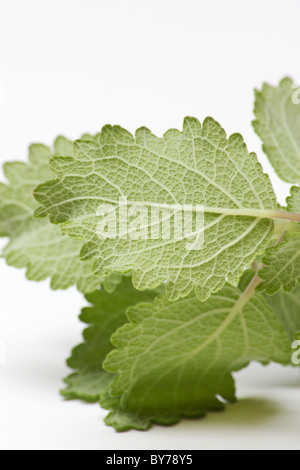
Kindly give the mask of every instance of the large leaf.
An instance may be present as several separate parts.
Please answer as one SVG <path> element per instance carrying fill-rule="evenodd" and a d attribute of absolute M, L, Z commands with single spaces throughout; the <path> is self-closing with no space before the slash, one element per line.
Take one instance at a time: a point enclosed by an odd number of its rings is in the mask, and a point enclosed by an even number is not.
<path fill-rule="evenodd" d="M 127 314 L 131 322 L 120 328 L 112 337 L 112 341 L 118 349 L 111 351 L 104 363 L 104 369 L 117 374 L 110 386 L 109 392 L 104 394 L 101 401 L 102 406 L 114 410 L 107 416 L 106 423 L 121 431 L 132 428 L 147 429 L 151 423 L 170 424 L 177 422 L 182 417 L 193 417 L 202 416 L 208 410 L 222 409 L 224 405 L 220 398 L 229 401 L 235 401 L 234 383 L 231 373 L 240 369 L 253 360 L 264 362 L 273 361 L 285 364 L 289 363 L 291 358 L 290 342 L 281 325 L 266 302 L 260 295 L 256 294 L 251 297 L 247 289 L 243 294 L 236 288 L 226 285 L 218 294 L 214 294 L 205 302 L 201 302 L 193 295 L 171 304 L 165 296 L 159 297 L 154 304 L 143 303 L 128 309 Z"/>
<path fill-rule="evenodd" d="M 101 280 L 92 274 L 90 262 L 84 263 L 80 261 L 79 254 L 82 243 L 62 235 L 61 230 L 46 219 L 33 219 L 33 213 L 37 206 L 32 194 L 33 188 L 38 184 L 52 177 L 49 167 L 49 158 L 58 152 L 63 155 L 67 155 L 72 152 L 73 144 L 62 136 L 55 141 L 54 152 L 44 145 L 38 144 L 31 145 L 29 152 L 29 163 L 17 162 L 8 163 L 4 165 L 4 172 L 9 184 L 0 183 L 0 236 L 7 236 L 11 239 L 4 249 L 2 255 L 10 265 L 20 268 L 26 267 L 28 279 L 39 281 L 50 277 L 52 289 L 64 289 L 76 284 L 79 290 L 83 292 L 91 292 L 97 288 Z"/>
<path fill-rule="evenodd" d="M 107 355 L 113 348 L 110 339 L 111 335 L 122 325 L 128 321 L 125 312 L 128 307 L 142 301 L 152 301 L 158 293 L 149 291 L 141 292 L 134 289 L 130 278 L 124 278 L 114 292 L 110 294 L 104 291 L 98 290 L 93 293 L 87 295 L 86 298 L 91 305 L 83 309 L 80 317 L 81 321 L 91 326 L 84 330 L 83 335 L 85 342 L 74 348 L 72 352 L 72 356 L 67 361 L 68 366 L 76 371 L 65 379 L 67 386 L 61 393 L 65 398 L 80 398 L 89 401 L 98 401 L 105 387 L 112 381 L 113 375 L 102 369 L 102 363 Z"/>
<path fill-rule="evenodd" d="M 220 125 L 211 118 L 206 118 L 202 127 L 196 118 L 185 118 L 183 132 L 171 129 L 162 138 L 158 138 L 145 128 L 139 129 L 134 136 L 118 126 L 105 126 L 99 137 L 100 144 L 86 141 L 77 141 L 74 146 L 74 157 L 53 158 L 52 167 L 58 178 L 39 186 L 35 191 L 35 197 L 43 207 L 38 211 L 39 215 L 50 214 L 51 221 L 55 223 L 69 222 L 63 226 L 64 232 L 86 242 L 81 253 L 82 259 L 95 258 L 94 270 L 99 275 L 115 272 L 123 273 L 134 271 L 133 282 L 137 289 L 155 288 L 168 279 L 166 290 L 169 299 L 175 300 L 186 295 L 195 287 L 199 299 L 204 300 L 222 287 L 227 279 L 231 283 L 236 283 L 243 270 L 267 245 L 273 228 L 271 217 L 277 207 L 275 197 L 270 183 L 253 153 L 249 154 L 241 136 L 236 134 L 228 138 Z M 192 241 L 203 234 L 203 245 L 201 249 L 187 250 L 187 236 L 180 240 L 174 238 L 174 229 L 167 241 L 161 234 L 155 239 L 151 238 L 153 223 L 149 217 L 144 225 L 148 238 L 98 238 L 97 227 L 102 218 L 97 213 L 100 204 L 110 203 L 119 215 L 119 197 L 127 197 L 130 205 L 161 208 L 187 205 L 196 219 L 195 205 L 200 205 L 204 213 L 203 227 L 194 231 Z M 161 221 L 157 224 L 161 229 Z"/>
<path fill-rule="evenodd" d="M 300 183 L 300 94 L 299 89 L 290 78 L 285 78 L 279 83 L 278 87 L 273 87 L 264 83 L 261 91 L 256 91 L 256 98 L 254 111 L 256 119 L 253 124 L 256 132 L 261 138 L 263 142 L 263 149 L 267 155 L 277 174 L 285 181 L 292 183 Z"/>

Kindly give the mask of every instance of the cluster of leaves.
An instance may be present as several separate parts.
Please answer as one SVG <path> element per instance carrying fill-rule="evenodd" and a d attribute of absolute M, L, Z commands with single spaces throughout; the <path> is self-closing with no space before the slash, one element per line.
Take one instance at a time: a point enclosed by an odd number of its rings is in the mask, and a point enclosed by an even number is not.
<path fill-rule="evenodd" d="M 235 388 L 232 374 L 254 360 L 266 364 L 272 361 L 286 365 L 291 363 L 291 343 L 300 329 L 300 188 L 293 186 L 285 208 L 279 208 L 271 183 L 254 154 L 249 153 L 241 135 L 235 134 L 229 137 L 217 122 L 208 117 L 202 124 L 195 118 L 185 118 L 182 131 L 171 129 L 160 139 L 145 128 L 137 129 L 135 136 L 118 126 L 105 126 L 97 136 L 85 135 L 73 143 L 61 136 L 55 141 L 53 150 L 39 144 L 30 147 L 28 164 L 19 162 L 5 164 L 4 170 L 8 183 L 0 185 L 0 235 L 9 237 L 9 242 L 2 252 L 8 263 L 19 268 L 27 267 L 27 278 L 38 281 L 50 277 L 53 289 L 66 288 L 75 284 L 91 305 L 83 309 L 80 319 L 89 326 L 84 330 L 84 343 L 74 349 L 67 363 L 74 372 L 65 379 L 66 387 L 61 393 L 65 397 L 96 401 L 110 411 L 105 421 L 118 430 L 147 429 L 152 423 L 171 424 L 183 417 L 203 416 L 208 410 L 223 409 L 225 401 L 235 401 Z M 100 204 L 112 204 L 118 210 L 119 199 L 124 198 L 137 205 L 202 207 L 204 212 L 202 249 L 186 250 L 187 239 L 164 238 L 159 229 L 157 237 L 99 238 L 97 228 L 103 217 L 97 210 Z M 263 148 L 278 175 L 291 184 L 300 182 L 300 107 L 293 98 L 295 91 L 291 79 L 283 79 L 277 87 L 266 85 L 256 95 L 254 128 L 263 141 Z M 187 240 L 196 240 L 200 233 L 193 233 Z M 153 220 L 148 220 L 147 231 L 152 229 Z"/>

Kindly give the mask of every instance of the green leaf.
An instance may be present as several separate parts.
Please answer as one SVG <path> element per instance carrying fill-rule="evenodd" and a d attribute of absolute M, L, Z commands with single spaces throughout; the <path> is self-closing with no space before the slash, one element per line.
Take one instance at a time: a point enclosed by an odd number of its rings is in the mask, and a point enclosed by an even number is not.
<path fill-rule="evenodd" d="M 295 334 L 300 328 L 300 285 L 296 285 L 292 292 L 286 292 L 281 289 L 276 293 L 272 295 L 268 295 L 264 292 L 263 295 L 267 303 L 270 305 L 279 321 L 281 322 L 286 332 L 292 341 Z M 238 286 L 241 291 L 245 290 L 256 273 L 253 269 L 248 269 L 244 271 Z"/>
<path fill-rule="evenodd" d="M 243 273 L 239 281 L 238 286 L 239 290 L 242 292 L 246 289 L 255 275 L 256 274 L 254 270 L 251 268 L 247 268 Z"/>
<path fill-rule="evenodd" d="M 294 339 L 293 344 L 292 342 L 292 347 L 294 351 L 292 355 L 292 364 L 296 366 L 299 366 L 300 364 L 300 331 L 296 332 L 293 339 Z"/>
<path fill-rule="evenodd" d="M 32 144 L 29 149 L 29 164 L 22 162 L 13 162 L 5 163 L 3 168 L 8 184 L 0 183 L 0 236 L 14 237 L 25 231 L 32 222 L 32 215 L 36 205 L 32 193 L 33 188 L 42 181 L 49 179 L 52 176 L 49 168 L 49 160 L 51 156 L 51 152 L 49 148 L 40 144 Z"/>
<path fill-rule="evenodd" d="M 287 206 L 287 210 L 291 212 L 300 213 L 300 187 L 296 186 L 292 186 L 290 190 L 290 196 L 286 198 Z"/>
<path fill-rule="evenodd" d="M 101 405 L 113 409 L 106 420 L 107 424 L 112 425 L 118 430 L 134 429 L 147 429 L 152 422 L 165 425 L 175 423 L 182 417 L 192 418 L 204 415 L 206 411 L 223 409 L 224 405 L 221 399 L 231 402 L 235 400 L 234 382 L 231 373 L 239 370 L 253 360 L 263 362 L 273 361 L 285 364 L 290 363 L 291 354 L 290 343 L 283 328 L 266 302 L 260 295 L 256 294 L 251 297 L 247 289 L 243 294 L 236 288 L 226 285 L 218 294 L 214 294 L 205 302 L 200 302 L 194 294 L 174 303 L 170 303 L 165 296 L 158 297 L 154 304 L 143 303 L 128 309 L 127 314 L 131 323 L 124 325 L 112 336 L 112 342 L 118 349 L 111 351 L 102 366 L 110 372 L 117 374 L 101 401 Z"/>
<path fill-rule="evenodd" d="M 65 398 L 80 398 L 89 401 L 98 401 L 102 392 L 111 381 L 113 377 L 113 375 L 102 369 L 102 363 L 106 356 L 113 348 L 110 338 L 117 328 L 126 323 L 127 319 L 125 312 L 128 307 L 142 301 L 150 301 L 154 299 L 158 291 L 149 291 L 141 292 L 134 289 L 130 278 L 123 278 L 119 283 L 118 287 L 110 294 L 104 291 L 99 290 L 85 296 L 91 306 L 83 309 L 79 319 L 90 326 L 84 330 L 83 334 L 85 342 L 74 348 L 72 352 L 72 356 L 68 359 L 67 363 L 69 367 L 76 371 L 65 379 L 67 386 L 61 393 Z"/>
<path fill-rule="evenodd" d="M 119 285 L 123 278 L 121 275 L 116 274 L 112 274 L 104 279 L 102 283 L 102 286 L 107 293 L 113 293 L 115 290 Z"/>
<path fill-rule="evenodd" d="M 282 290 L 271 296 L 265 296 L 266 300 L 273 309 L 278 319 L 280 320 L 284 327 L 291 340 L 293 339 L 296 332 L 300 330 L 300 285 L 296 285 L 296 287 L 290 292 L 285 292 Z"/>
<path fill-rule="evenodd" d="M 284 291 L 288 292 L 292 291 L 296 284 L 296 283 L 300 281 L 300 233 L 287 235 L 284 241 L 277 245 L 268 248 L 262 258 L 262 261 L 265 267 L 259 271 L 259 277 L 263 280 L 256 289 L 259 291 L 265 290 L 267 294 L 271 295 L 278 292 L 282 287 Z"/>
<path fill-rule="evenodd" d="M 73 157 L 59 157 L 52 159 L 52 167 L 58 178 L 39 186 L 34 193 L 38 202 L 43 205 L 38 215 L 49 213 L 52 223 L 65 223 L 62 230 L 72 237 L 86 241 L 81 253 L 82 259 L 95 259 L 94 270 L 98 275 L 106 275 L 111 272 L 126 273 L 134 270 L 133 283 L 137 289 L 155 288 L 167 279 L 166 291 L 169 299 L 175 300 L 188 294 L 195 287 L 198 298 L 204 300 L 223 286 L 226 281 L 236 284 L 245 267 L 267 246 L 273 229 L 271 215 L 277 208 L 276 200 L 268 176 L 264 175 L 254 153 L 249 154 L 241 136 L 237 133 L 228 138 L 220 125 L 211 118 L 206 118 L 202 127 L 196 118 L 185 118 L 183 132 L 173 129 L 166 132 L 163 138 L 156 138 L 148 129 L 142 128 L 136 131 L 135 137 L 120 127 L 104 126 L 99 139 L 99 145 L 94 142 L 84 141 L 75 141 Z M 194 231 L 193 241 L 204 233 L 203 249 L 187 250 L 187 237 L 174 241 L 174 228 L 169 239 L 164 239 L 161 233 L 156 239 L 150 238 L 153 225 L 149 217 L 145 227 L 148 238 L 98 238 L 97 227 L 102 218 L 97 213 L 99 205 L 110 202 L 118 214 L 119 196 L 127 196 L 129 205 L 160 208 L 189 205 L 194 221 L 197 217 L 193 207 L 197 204 L 204 209 L 204 227 Z"/>
<path fill-rule="evenodd" d="M 69 156 L 73 154 L 73 142 L 67 139 L 62 136 L 58 136 L 55 141 L 54 144 L 54 149 L 55 155 L 65 156 Z"/>
<path fill-rule="evenodd" d="M 110 410 L 110 413 L 106 416 L 105 421 L 106 424 L 115 428 L 117 431 L 122 432 L 134 429 L 143 431 L 149 429 L 151 422 L 147 414 L 142 414 L 138 412 L 128 410 L 120 405 L 121 399 L 118 397 L 112 397 L 109 392 L 109 387 L 107 387 L 102 393 L 100 397 L 100 404 L 103 409 Z M 161 423 L 164 424 L 173 424 L 171 423 Z"/>
<path fill-rule="evenodd" d="M 2 255 L 6 260 L 8 264 L 20 268 L 27 268 L 27 279 L 39 281 L 50 277 L 52 289 L 64 289 L 76 284 L 79 290 L 83 292 L 91 292 L 99 286 L 101 279 L 93 275 L 91 262 L 84 263 L 80 261 L 79 254 L 82 244 L 81 242 L 62 235 L 61 230 L 46 219 L 34 220 L 33 213 L 37 206 L 32 194 L 33 188 L 38 184 L 51 178 L 52 174 L 49 168 L 49 159 L 53 154 L 49 147 L 39 144 L 32 144 L 29 150 L 29 163 L 13 162 L 4 164 L 4 171 L 8 184 L 0 183 L 0 236 L 6 236 L 11 239 L 3 250 Z M 72 150 L 73 144 L 62 136 L 55 141 L 54 151 L 67 154 Z"/>
<path fill-rule="evenodd" d="M 278 87 L 274 87 L 264 84 L 261 91 L 255 93 L 256 99 L 254 112 L 257 120 L 252 123 L 256 132 L 261 138 L 263 142 L 263 149 L 270 161 L 279 177 L 286 182 L 295 183 L 299 183 L 300 179 L 300 111 L 299 90 L 290 78 L 285 78 L 279 83 Z"/>

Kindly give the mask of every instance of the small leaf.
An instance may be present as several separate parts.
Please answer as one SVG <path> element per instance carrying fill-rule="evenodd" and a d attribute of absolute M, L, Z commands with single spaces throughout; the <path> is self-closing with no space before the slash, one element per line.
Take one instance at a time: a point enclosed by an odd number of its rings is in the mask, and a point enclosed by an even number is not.
<path fill-rule="evenodd" d="M 287 235 L 283 242 L 267 249 L 262 259 L 263 264 L 267 266 L 259 271 L 259 277 L 263 280 L 256 289 L 259 291 L 265 290 L 268 295 L 272 295 L 279 291 L 282 288 L 285 292 L 290 292 L 300 280 L 300 234 L 295 234 Z"/>
<path fill-rule="evenodd" d="M 299 89 L 290 78 L 285 78 L 279 83 L 278 87 L 274 87 L 264 84 L 261 91 L 256 91 L 256 99 L 254 112 L 257 120 L 252 123 L 256 132 L 261 138 L 263 142 L 263 149 L 270 161 L 279 177 L 283 180 L 290 183 L 299 183 L 300 179 L 300 110 Z"/>
<path fill-rule="evenodd" d="M 290 190 L 290 196 L 286 198 L 287 206 L 287 210 L 291 212 L 300 213 L 300 187 L 298 186 L 292 186 Z"/>
<path fill-rule="evenodd" d="M 266 300 L 273 309 L 277 317 L 284 327 L 291 340 L 292 340 L 296 332 L 300 330 L 300 286 L 298 283 L 291 292 L 285 292 L 281 289 L 280 291 L 275 294 L 271 296 L 266 295 L 265 298 Z"/>

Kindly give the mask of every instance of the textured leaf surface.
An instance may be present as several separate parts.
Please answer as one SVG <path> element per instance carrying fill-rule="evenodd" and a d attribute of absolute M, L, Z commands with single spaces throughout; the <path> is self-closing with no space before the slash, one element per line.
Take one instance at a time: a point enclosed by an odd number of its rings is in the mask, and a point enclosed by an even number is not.
<path fill-rule="evenodd" d="M 116 274 L 112 274 L 104 279 L 102 283 L 102 286 L 105 291 L 109 293 L 113 293 L 117 287 L 118 287 L 121 282 L 123 278 L 121 275 Z"/>
<path fill-rule="evenodd" d="M 273 308 L 276 315 L 283 325 L 290 338 L 293 339 L 296 332 L 300 330 L 300 285 L 296 285 L 296 287 L 290 292 L 285 292 L 281 290 L 277 293 L 271 296 L 265 296 L 266 300 L 271 306 Z"/>
<path fill-rule="evenodd" d="M 72 150 L 73 144 L 63 137 L 59 137 L 54 143 L 54 153 L 46 146 L 39 144 L 31 145 L 29 152 L 29 163 L 17 162 L 8 163 L 4 165 L 4 172 L 9 184 L 0 183 L 0 235 L 9 237 L 10 241 L 4 249 L 2 254 L 10 265 L 20 268 L 26 267 L 28 279 L 38 281 L 51 277 L 51 288 L 56 289 L 64 289 L 76 284 L 81 292 L 89 292 L 94 290 L 98 287 L 101 280 L 92 274 L 91 263 L 84 263 L 80 261 L 79 254 L 82 243 L 62 235 L 61 230 L 46 219 L 33 220 L 33 213 L 37 206 L 32 194 L 33 188 L 38 184 L 49 179 L 52 175 L 49 168 L 49 158 L 58 152 L 66 155 Z"/>
<path fill-rule="evenodd" d="M 261 291 L 265 290 L 267 294 L 271 295 L 277 292 L 282 288 L 289 293 L 300 280 L 300 234 L 293 234 L 291 235 L 287 235 L 284 241 L 278 245 L 268 248 L 261 261 L 267 266 L 259 271 L 259 276 L 263 281 L 257 288 L 257 290 Z"/>
<path fill-rule="evenodd" d="M 295 334 L 300 328 L 300 285 L 297 284 L 291 292 L 286 292 L 281 289 L 276 293 L 272 295 L 268 295 L 264 292 L 263 295 L 267 303 L 270 305 L 278 319 L 282 324 L 286 332 L 292 341 Z M 239 289 L 243 291 L 247 286 L 255 275 L 255 271 L 251 268 L 244 271 L 239 283 Z"/>
<path fill-rule="evenodd" d="M 110 382 L 113 375 L 102 369 L 102 363 L 106 356 L 113 348 L 110 339 L 111 335 L 122 325 L 128 321 L 125 312 L 128 307 L 142 301 L 152 301 L 158 293 L 149 291 L 141 292 L 134 289 L 130 278 L 124 278 L 119 284 L 112 294 L 99 290 L 87 295 L 86 299 L 90 302 L 91 306 L 83 309 L 80 317 L 81 321 L 89 325 L 83 334 L 85 342 L 73 349 L 72 356 L 68 359 L 67 364 L 76 371 L 65 379 L 68 388 L 61 391 L 61 394 L 67 398 L 81 398 L 90 401 L 97 401 L 105 388 Z"/>
<path fill-rule="evenodd" d="M 291 195 L 287 198 L 286 203 L 287 201 L 287 210 L 291 212 L 298 213 L 300 213 L 300 187 L 296 186 L 292 186 L 290 192 Z"/>
<path fill-rule="evenodd" d="M 155 288 L 168 279 L 166 290 L 169 298 L 175 300 L 188 294 L 195 286 L 198 297 L 204 300 L 223 286 L 226 279 L 231 283 L 236 283 L 243 270 L 268 243 L 273 227 L 273 222 L 259 216 L 249 216 L 248 209 L 255 209 L 257 213 L 271 211 L 277 207 L 275 197 L 269 181 L 253 153 L 249 154 L 241 136 L 236 134 L 227 139 L 225 132 L 213 119 L 207 117 L 202 126 L 195 118 L 185 118 L 183 132 L 169 130 L 162 139 L 156 137 L 143 127 L 137 131 L 135 137 L 120 127 L 105 126 L 99 137 L 100 144 L 86 141 L 77 141 L 74 146 L 74 158 L 53 158 L 52 167 L 59 178 L 40 186 L 35 191 L 35 197 L 43 206 L 42 211 L 49 213 L 52 223 L 66 223 L 63 228 L 64 232 L 86 242 L 81 254 L 83 259 L 95 258 L 94 271 L 100 275 L 115 272 L 123 273 L 134 271 L 133 282 L 137 289 Z M 97 225 L 102 218 L 96 215 L 100 203 L 109 203 L 117 206 L 120 197 L 126 196 L 131 203 L 150 205 L 204 205 L 204 244 L 201 250 L 186 250 L 186 240 L 164 240 L 161 236 L 156 239 L 100 239 L 97 235 Z M 148 219 L 146 230 L 151 232 L 151 223 Z M 231 215 L 230 210 L 238 211 L 238 215 Z"/>
<path fill-rule="evenodd" d="M 261 138 L 263 142 L 263 150 L 267 155 L 277 174 L 285 181 L 292 183 L 300 183 L 300 95 L 299 88 L 296 88 L 292 80 L 288 78 L 284 78 L 279 84 L 277 88 L 264 84 L 262 90 L 256 92 L 255 111 L 256 120 L 253 124 L 256 132 Z"/>
<path fill-rule="evenodd" d="M 142 429 L 149 427 L 151 423 L 168 424 L 177 422 L 180 417 L 195 417 L 203 415 L 207 410 L 222 409 L 223 404 L 218 397 L 232 402 L 235 398 L 234 384 L 231 372 L 239 370 L 253 360 L 265 362 L 273 361 L 285 364 L 290 362 L 290 343 L 280 323 L 276 318 L 271 308 L 261 296 L 256 294 L 250 299 L 235 287 L 225 286 L 218 294 L 214 294 L 205 302 L 200 302 L 194 294 L 174 303 L 169 303 L 164 296 L 158 298 L 154 304 L 143 303 L 128 309 L 127 315 L 132 321 L 119 329 L 112 337 L 112 341 L 118 349 L 111 352 L 104 363 L 104 368 L 117 375 L 111 384 L 109 394 L 105 393 L 101 401 L 102 406 L 113 408 L 106 421 L 120 431 L 131 428 Z"/>

